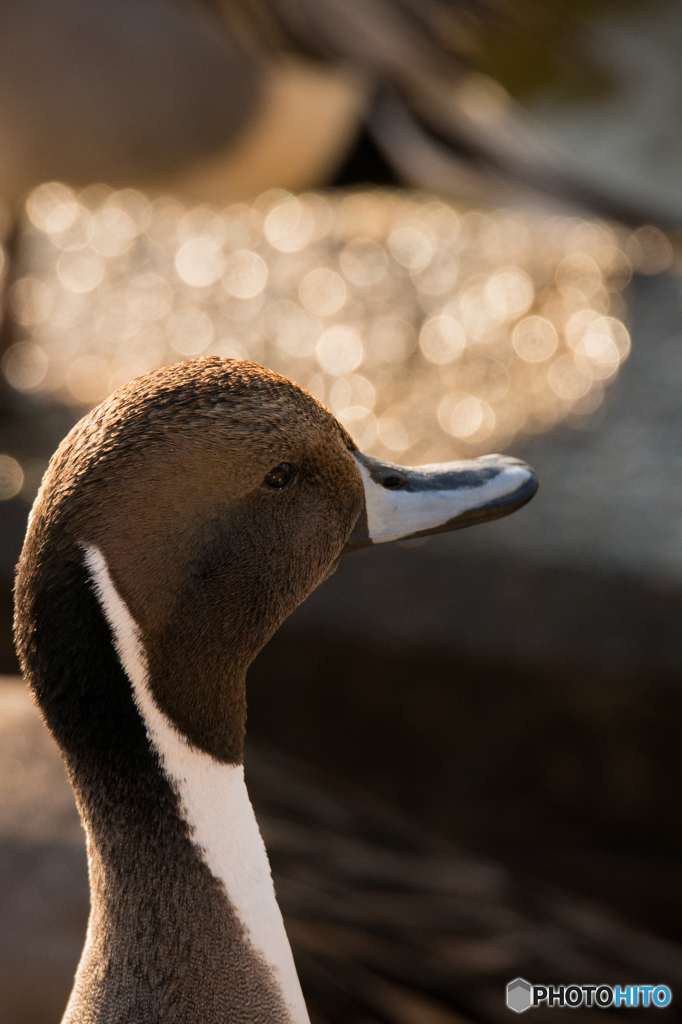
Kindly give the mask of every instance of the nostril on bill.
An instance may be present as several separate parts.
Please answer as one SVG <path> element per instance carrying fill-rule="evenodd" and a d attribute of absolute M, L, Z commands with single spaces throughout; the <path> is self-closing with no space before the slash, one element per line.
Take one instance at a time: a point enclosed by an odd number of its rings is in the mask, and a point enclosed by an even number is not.
<path fill-rule="evenodd" d="M 397 475 L 389 475 L 381 480 L 381 484 L 384 488 L 394 490 L 398 489 L 406 483 L 406 479 Z"/>

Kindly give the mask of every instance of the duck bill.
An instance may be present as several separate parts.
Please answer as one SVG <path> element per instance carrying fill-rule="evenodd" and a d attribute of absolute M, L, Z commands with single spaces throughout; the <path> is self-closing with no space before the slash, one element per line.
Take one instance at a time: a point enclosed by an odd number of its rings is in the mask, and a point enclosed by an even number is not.
<path fill-rule="evenodd" d="M 537 491 L 538 481 L 534 471 L 521 460 L 499 455 L 491 455 L 475 459 L 415 467 L 404 467 L 385 462 L 360 452 L 354 453 L 364 484 L 365 504 L 344 550 L 349 551 L 368 546 L 452 531 L 508 515 L 527 503 Z"/>

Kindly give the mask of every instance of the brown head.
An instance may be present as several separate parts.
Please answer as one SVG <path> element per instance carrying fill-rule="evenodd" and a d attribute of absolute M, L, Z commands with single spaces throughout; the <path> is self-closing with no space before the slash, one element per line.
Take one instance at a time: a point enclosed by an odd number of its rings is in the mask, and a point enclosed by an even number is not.
<path fill-rule="evenodd" d="M 244 719 L 244 676 L 248 665 L 287 615 L 332 571 L 364 504 L 362 480 L 353 455 L 354 443 L 333 416 L 301 388 L 272 372 L 249 363 L 210 358 L 171 367 L 129 383 L 77 425 L 55 455 L 34 508 L 18 575 L 18 639 L 21 654 L 25 654 L 24 597 L 35 587 L 46 552 L 65 561 L 82 558 L 84 547 L 94 545 L 104 554 L 112 580 L 138 626 L 147 655 L 151 685 L 158 705 L 192 742 L 221 760 L 241 760 Z"/>
<path fill-rule="evenodd" d="M 61 445 L 51 463 L 35 505 L 19 567 L 17 587 L 17 642 L 25 671 L 45 709 L 47 690 L 53 692 L 55 648 L 71 644 L 74 658 L 87 659 L 88 633 L 74 595 L 93 588 L 85 567 L 85 550 L 95 548 L 103 555 L 112 583 L 133 618 L 146 659 L 150 686 L 157 705 L 191 743 L 225 763 L 241 761 L 245 716 L 245 672 L 256 654 L 295 607 L 332 572 L 343 550 L 459 528 L 507 514 L 530 499 L 538 486 L 533 472 L 519 460 L 499 456 L 418 468 L 394 466 L 360 453 L 339 422 L 303 389 L 275 373 L 247 362 L 207 358 L 171 366 L 131 382 L 83 419 Z M 65 617 L 62 631 L 50 641 L 61 608 Z"/>

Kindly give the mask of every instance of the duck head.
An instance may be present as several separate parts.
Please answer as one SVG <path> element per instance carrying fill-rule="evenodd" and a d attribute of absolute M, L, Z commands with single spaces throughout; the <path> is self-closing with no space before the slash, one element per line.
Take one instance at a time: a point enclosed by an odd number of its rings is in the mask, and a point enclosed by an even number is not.
<path fill-rule="evenodd" d="M 65 1021 L 118 1019 L 119 1009 L 162 1024 L 193 1019 L 208 1024 L 238 1017 L 246 1022 L 306 1021 L 306 1013 L 271 884 L 266 858 L 242 780 L 246 668 L 294 607 L 332 572 L 344 550 L 452 529 L 505 514 L 530 499 L 537 485 L 532 471 L 517 460 L 499 457 L 413 469 L 389 465 L 361 453 L 338 421 L 305 391 L 275 373 L 249 363 L 210 358 L 177 365 L 131 382 L 82 420 L 56 452 L 36 500 L 18 570 L 16 594 L 16 636 L 22 667 L 65 758 L 88 837 L 92 900 L 91 927 Z"/>

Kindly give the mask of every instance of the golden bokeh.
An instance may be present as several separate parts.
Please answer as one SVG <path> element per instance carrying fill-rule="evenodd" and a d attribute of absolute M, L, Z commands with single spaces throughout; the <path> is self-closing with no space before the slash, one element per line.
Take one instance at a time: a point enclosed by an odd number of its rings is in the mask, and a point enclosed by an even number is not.
<path fill-rule="evenodd" d="M 49 392 L 60 401 L 87 408 L 133 377 L 180 359 L 212 354 L 260 362 L 299 382 L 337 414 L 360 446 L 385 457 L 421 464 L 506 447 L 518 436 L 542 431 L 567 418 L 577 423 L 594 412 L 630 349 L 622 292 L 633 270 L 655 273 L 673 260 L 669 241 L 656 227 L 632 231 L 599 221 L 566 216 L 545 218 L 507 209 L 473 211 L 424 195 L 387 191 L 294 195 L 278 191 L 264 194 L 253 205 L 187 209 L 175 200 L 93 186 L 77 194 L 60 183 L 47 183 L 28 197 L 18 276 L 8 297 L 22 336 L 5 354 L 2 368 L 10 385 L 23 392 Z"/>

